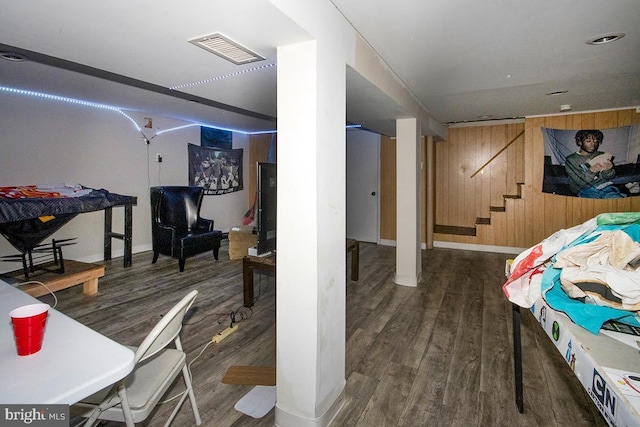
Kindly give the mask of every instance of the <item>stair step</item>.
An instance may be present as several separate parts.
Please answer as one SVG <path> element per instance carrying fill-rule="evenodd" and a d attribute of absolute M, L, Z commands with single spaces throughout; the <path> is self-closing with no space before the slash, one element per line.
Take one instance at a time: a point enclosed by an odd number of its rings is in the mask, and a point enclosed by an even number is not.
<path fill-rule="evenodd" d="M 491 223 L 491 218 L 489 217 L 477 217 L 476 220 L 476 225 L 490 225 Z"/>
<path fill-rule="evenodd" d="M 443 225 L 434 225 L 434 233 L 445 234 L 457 235 L 472 236 L 476 236 L 476 228 L 474 227 L 449 226 Z"/>
<path fill-rule="evenodd" d="M 507 209 L 503 206 L 490 206 L 489 210 L 491 211 L 489 212 L 505 212 L 506 210 Z"/>

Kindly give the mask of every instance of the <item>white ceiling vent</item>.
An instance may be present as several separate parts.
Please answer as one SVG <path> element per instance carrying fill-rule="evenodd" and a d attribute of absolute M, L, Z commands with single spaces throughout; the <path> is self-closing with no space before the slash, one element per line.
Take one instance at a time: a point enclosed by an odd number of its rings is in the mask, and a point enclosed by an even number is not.
<path fill-rule="evenodd" d="M 243 46 L 218 33 L 189 40 L 189 42 L 196 45 L 221 57 L 237 65 L 245 64 L 257 61 L 264 60 L 265 58 Z"/>

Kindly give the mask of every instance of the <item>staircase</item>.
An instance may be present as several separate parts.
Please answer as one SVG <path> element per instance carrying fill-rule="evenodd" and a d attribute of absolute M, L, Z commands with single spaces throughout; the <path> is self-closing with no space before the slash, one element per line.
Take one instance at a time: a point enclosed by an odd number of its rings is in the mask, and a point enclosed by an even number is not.
<path fill-rule="evenodd" d="M 499 213 L 506 211 L 506 200 L 510 199 L 514 200 L 522 198 L 522 188 L 525 182 L 516 182 L 516 194 L 502 194 L 502 205 L 498 206 L 493 205 L 489 206 L 489 217 L 476 217 L 475 223 L 473 227 L 459 226 L 454 226 L 434 224 L 434 233 L 454 235 L 465 236 L 477 236 L 477 225 L 491 225 L 491 217 L 493 212 Z M 524 135 L 524 130 L 522 130 L 512 139 L 477 170 L 470 177 L 471 179 L 480 173 L 514 143 Z M 521 161 L 507 166 L 514 167 L 523 167 L 525 161 Z M 514 176 L 511 173 L 506 176 Z M 518 176 L 523 174 L 514 174 Z"/>
<path fill-rule="evenodd" d="M 474 227 L 452 226 L 434 224 L 434 233 L 455 235 L 468 236 L 476 236 L 477 226 L 480 225 L 491 225 L 491 216 L 487 217 L 478 217 L 477 216 Z M 506 200 L 511 199 L 513 200 L 522 198 L 522 187 L 525 183 L 519 182 L 516 183 L 517 189 L 517 194 L 507 194 L 503 195 L 503 204 L 500 206 L 489 206 L 489 212 L 506 212 Z"/>

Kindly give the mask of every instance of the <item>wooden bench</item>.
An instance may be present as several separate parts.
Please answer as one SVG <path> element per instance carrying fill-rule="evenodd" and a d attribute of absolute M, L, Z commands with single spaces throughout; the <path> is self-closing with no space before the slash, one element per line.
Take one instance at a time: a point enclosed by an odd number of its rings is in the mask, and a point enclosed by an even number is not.
<path fill-rule="evenodd" d="M 32 276 L 29 280 L 25 280 L 22 270 L 19 270 L 5 274 L 2 278 L 9 283 L 14 284 L 33 280 L 43 283 L 53 292 L 81 284 L 83 285 L 83 294 L 88 295 L 94 295 L 98 293 L 98 279 L 104 276 L 105 272 L 105 265 L 85 263 L 72 260 L 64 260 L 65 273 L 47 272 Z M 37 283 L 33 283 L 18 287 L 28 294 L 34 297 L 38 297 L 48 294 L 49 290 Z"/>

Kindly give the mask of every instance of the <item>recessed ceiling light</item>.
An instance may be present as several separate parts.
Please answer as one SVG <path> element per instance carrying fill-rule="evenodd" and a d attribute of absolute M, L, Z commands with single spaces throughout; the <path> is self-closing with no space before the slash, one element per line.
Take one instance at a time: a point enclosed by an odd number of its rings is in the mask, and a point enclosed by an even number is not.
<path fill-rule="evenodd" d="M 559 91 L 554 91 L 546 93 L 546 95 L 551 96 L 556 96 L 561 95 L 569 92 L 567 91 L 569 90 L 557 90 Z"/>
<path fill-rule="evenodd" d="M 600 45 L 610 43 L 620 39 L 626 35 L 623 33 L 609 33 L 594 37 L 586 41 L 586 44 L 593 45 Z"/>
<path fill-rule="evenodd" d="M 20 54 L 16 52 L 3 51 L 1 52 L 0 53 L 0 58 L 10 61 L 13 61 L 18 62 L 27 60 L 27 56 Z"/>

